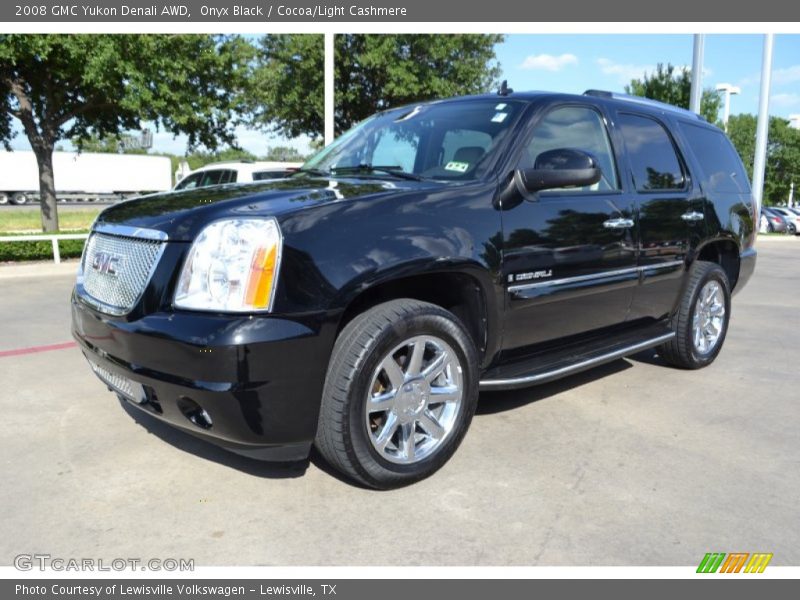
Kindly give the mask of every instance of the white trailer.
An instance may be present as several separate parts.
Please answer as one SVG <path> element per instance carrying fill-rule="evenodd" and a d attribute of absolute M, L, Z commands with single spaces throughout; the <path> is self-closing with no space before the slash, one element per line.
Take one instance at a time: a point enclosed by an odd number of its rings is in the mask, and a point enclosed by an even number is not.
<path fill-rule="evenodd" d="M 171 162 L 168 157 L 126 154 L 54 152 L 53 163 L 56 194 L 59 201 L 75 200 L 80 201 L 111 201 L 120 200 L 130 196 L 153 192 L 166 191 L 172 188 Z M 15 151 L 11 152 L 0 152 L 0 204 L 8 203 L 21 204 L 39 199 L 39 173 L 36 159 L 33 151 Z"/>

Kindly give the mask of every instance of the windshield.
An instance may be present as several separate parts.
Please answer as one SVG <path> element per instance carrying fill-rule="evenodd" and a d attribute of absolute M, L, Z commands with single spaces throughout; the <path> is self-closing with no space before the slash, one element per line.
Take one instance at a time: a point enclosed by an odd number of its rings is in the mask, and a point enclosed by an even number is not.
<path fill-rule="evenodd" d="M 387 111 L 369 118 L 351 129 L 308 161 L 300 170 L 324 174 L 356 174 L 360 176 L 393 176 L 418 179 L 473 180 L 481 178 L 525 106 L 523 102 L 497 98 L 424 104 Z"/>

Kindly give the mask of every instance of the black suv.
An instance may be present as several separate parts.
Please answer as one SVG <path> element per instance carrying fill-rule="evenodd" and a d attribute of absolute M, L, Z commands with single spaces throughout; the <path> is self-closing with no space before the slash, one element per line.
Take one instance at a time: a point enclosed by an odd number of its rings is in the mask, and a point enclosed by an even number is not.
<path fill-rule="evenodd" d="M 96 375 L 120 397 L 156 417 L 240 454 L 270 460 L 304 460 L 313 444 L 332 465 L 360 483 L 381 489 L 405 485 L 433 473 L 450 458 L 467 430 L 481 390 L 509 389 L 544 382 L 653 347 L 667 363 L 689 369 L 711 364 L 723 345 L 731 312 L 731 291 L 742 288 L 754 270 L 754 205 L 743 165 L 724 133 L 692 113 L 639 98 L 589 90 L 585 95 L 511 92 L 422 103 L 384 111 L 355 126 L 286 179 L 155 195 L 111 206 L 99 216 L 88 239 L 72 301 L 73 333 Z"/>

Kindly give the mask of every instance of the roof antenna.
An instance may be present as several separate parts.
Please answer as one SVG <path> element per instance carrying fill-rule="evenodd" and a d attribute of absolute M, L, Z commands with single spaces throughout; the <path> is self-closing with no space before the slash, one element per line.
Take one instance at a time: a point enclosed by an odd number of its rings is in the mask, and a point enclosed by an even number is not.
<path fill-rule="evenodd" d="M 512 93 L 513 93 L 513 89 L 509 88 L 507 84 L 507 80 L 503 80 L 499 89 L 497 93 L 500 96 L 507 96 Z"/>

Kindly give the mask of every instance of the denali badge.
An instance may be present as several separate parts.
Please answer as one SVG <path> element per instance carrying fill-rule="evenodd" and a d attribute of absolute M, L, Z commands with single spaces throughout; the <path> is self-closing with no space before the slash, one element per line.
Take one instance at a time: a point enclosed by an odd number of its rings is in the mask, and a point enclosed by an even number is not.
<path fill-rule="evenodd" d="M 510 274 L 508 277 L 508 282 L 510 283 L 530 280 L 535 279 L 547 278 L 552 277 L 552 269 L 545 269 L 531 272 L 527 272 L 515 274 Z"/>
<path fill-rule="evenodd" d="M 92 269 L 102 274 L 106 274 L 112 276 L 117 276 L 121 257 L 108 252 L 99 252 L 95 254 L 92 264 Z"/>

